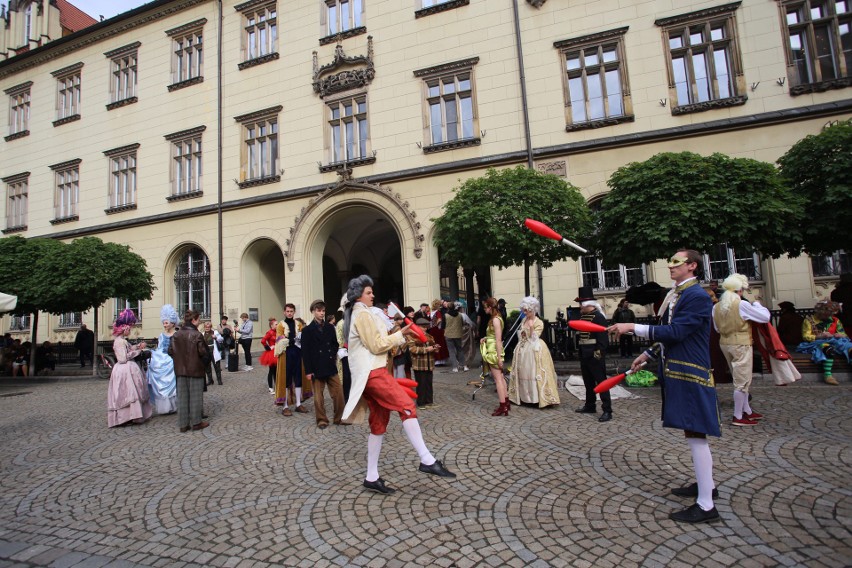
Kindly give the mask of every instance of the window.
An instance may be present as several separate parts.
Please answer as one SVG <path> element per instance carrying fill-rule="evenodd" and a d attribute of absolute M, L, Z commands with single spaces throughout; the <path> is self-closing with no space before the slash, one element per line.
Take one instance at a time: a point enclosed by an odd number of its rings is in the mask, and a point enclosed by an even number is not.
<path fill-rule="evenodd" d="M 68 312 L 60 314 L 59 318 L 58 327 L 61 328 L 79 328 L 82 323 L 82 312 Z"/>
<path fill-rule="evenodd" d="M 813 274 L 815 276 L 836 276 L 844 273 L 848 273 L 852 272 L 852 257 L 844 250 L 840 250 L 829 256 L 812 256 L 811 259 Z"/>
<path fill-rule="evenodd" d="M 137 72 L 138 60 L 138 49 L 141 43 L 137 42 L 105 53 L 111 60 L 111 65 L 110 103 L 106 109 L 111 110 L 137 101 L 137 88 L 138 76 Z"/>
<path fill-rule="evenodd" d="M 848 0 L 788 0 L 781 3 L 788 40 L 786 48 L 790 94 L 796 95 L 828 88 L 837 88 L 849 86 L 852 73 L 852 3 Z M 821 85 L 817 90 L 814 85 Z"/>
<path fill-rule="evenodd" d="M 54 210 L 54 218 L 50 223 L 55 224 L 66 221 L 78 220 L 79 190 L 79 169 L 80 159 L 69 161 L 49 167 L 54 171 L 55 181 Z"/>
<path fill-rule="evenodd" d="M 717 245 L 703 255 L 703 262 L 704 274 L 703 281 L 722 280 L 731 274 L 736 273 L 742 274 L 752 281 L 762 279 L 758 255 L 752 251 L 741 251 L 728 247 L 725 242 Z"/>
<path fill-rule="evenodd" d="M 174 280 L 177 302 L 176 308 L 179 315 L 189 309 L 193 309 L 199 312 L 203 318 L 210 318 L 210 271 L 208 257 L 201 249 L 193 247 L 182 254 L 178 262 L 175 273 Z"/>
<path fill-rule="evenodd" d="M 109 203 L 106 211 L 109 213 L 136 208 L 137 176 L 137 152 L 139 144 L 134 144 L 128 146 L 117 148 L 103 153 L 110 159 Z"/>
<path fill-rule="evenodd" d="M 617 30 L 554 43 L 561 51 L 564 68 L 565 85 L 567 89 L 566 103 L 567 111 L 566 116 L 567 130 L 571 131 L 586 128 L 591 128 L 633 120 L 624 54 L 623 39 L 628 27 Z"/>
<path fill-rule="evenodd" d="M 4 91 L 10 98 L 9 129 L 9 135 L 4 138 L 8 141 L 25 136 L 29 134 L 30 107 L 31 95 L 30 89 L 33 83 L 28 82 L 9 88 Z"/>
<path fill-rule="evenodd" d="M 363 9 L 363 4 L 362 0 L 324 0 L 326 9 L 326 35 L 330 36 L 356 29 L 362 27 Z"/>
<path fill-rule="evenodd" d="M 165 32 L 172 40 L 172 84 L 168 87 L 171 91 L 203 81 L 203 27 L 207 20 L 201 19 L 172 29 Z"/>
<path fill-rule="evenodd" d="M 338 100 L 329 103 L 327 108 L 330 140 L 330 159 L 332 163 L 345 162 L 357 162 L 361 159 L 367 158 L 368 131 L 366 95 L 360 95 L 355 97 Z"/>
<path fill-rule="evenodd" d="M 263 183 L 277 182 L 281 179 L 278 170 L 278 114 L 283 107 L 279 106 L 236 118 L 242 125 L 244 144 L 242 155 L 241 179 L 240 188 Z"/>
<path fill-rule="evenodd" d="M 426 110 L 426 145 L 423 149 L 425 153 L 479 144 L 480 142 L 475 100 L 473 67 L 478 61 L 478 57 L 413 72 L 424 80 L 424 95 Z"/>
<path fill-rule="evenodd" d="M 80 63 L 75 65 L 53 73 L 57 80 L 57 102 L 56 100 L 57 119 L 54 123 L 54 127 L 80 118 L 81 92 L 81 69 L 83 64 Z"/>
<path fill-rule="evenodd" d="M 244 29 L 243 38 L 243 62 L 240 66 L 241 69 L 278 58 L 277 47 L 277 11 L 275 2 L 251 0 L 235 7 L 238 11 L 242 12 Z"/>
<path fill-rule="evenodd" d="M 141 300 L 133 300 L 122 298 L 116 298 L 114 302 L 114 309 L 112 321 L 115 321 L 121 313 L 126 309 L 132 310 L 138 322 L 142 322 Z"/>
<path fill-rule="evenodd" d="M 9 331 L 25 331 L 30 330 L 31 326 L 32 320 L 31 314 L 26 314 L 24 315 L 12 315 L 10 318 L 10 324 Z"/>
<path fill-rule="evenodd" d="M 202 186 L 202 134 L 206 127 L 202 126 L 196 128 L 171 134 L 165 137 L 171 144 L 171 188 L 170 201 L 187 197 L 201 196 Z"/>
<path fill-rule="evenodd" d="M 34 6 L 35 2 L 31 2 L 24 8 L 24 27 L 23 46 L 28 46 L 30 38 L 33 38 L 34 18 Z"/>
<path fill-rule="evenodd" d="M 674 115 L 745 104 L 747 97 L 739 94 L 745 91 L 737 42 L 734 13 L 738 6 L 738 2 L 731 4 L 657 21 L 656 23 L 664 28 L 664 36 L 668 50 L 668 64 L 669 86 L 672 111 Z"/>
<path fill-rule="evenodd" d="M 28 191 L 28 182 L 29 172 L 15 175 L 2 179 L 7 185 L 6 214 L 6 227 L 3 234 L 22 231 L 27 229 Z"/>
<path fill-rule="evenodd" d="M 595 256 L 583 256 L 581 260 L 583 286 L 589 286 L 596 290 L 609 290 L 622 289 L 646 283 L 646 274 L 644 265 L 637 267 L 627 267 L 621 264 L 610 266 L 606 265 L 601 259 Z"/>

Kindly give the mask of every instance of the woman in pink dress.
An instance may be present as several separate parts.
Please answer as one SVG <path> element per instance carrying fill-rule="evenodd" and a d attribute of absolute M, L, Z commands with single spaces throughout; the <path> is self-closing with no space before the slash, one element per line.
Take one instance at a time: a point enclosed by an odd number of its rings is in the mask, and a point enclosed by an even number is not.
<path fill-rule="evenodd" d="M 108 427 L 121 426 L 129 422 L 142 423 L 146 421 L 152 416 L 153 410 L 149 400 L 149 393 L 145 376 L 137 363 L 133 359 L 137 357 L 146 346 L 144 342 L 136 346 L 130 345 L 126 338 L 130 333 L 137 317 L 128 308 L 120 314 L 113 327 L 114 345 L 113 345 L 116 361 L 111 374 L 108 392 Z"/>

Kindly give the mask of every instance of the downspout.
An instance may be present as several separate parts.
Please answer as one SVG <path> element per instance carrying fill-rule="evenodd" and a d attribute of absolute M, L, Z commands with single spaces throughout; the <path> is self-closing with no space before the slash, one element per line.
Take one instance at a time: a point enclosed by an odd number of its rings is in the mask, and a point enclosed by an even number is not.
<path fill-rule="evenodd" d="M 224 283 L 223 256 L 223 213 L 222 209 L 223 199 L 223 124 L 222 120 L 223 110 L 223 65 L 222 60 L 223 48 L 223 9 L 222 0 L 218 0 L 217 74 L 217 158 L 218 162 L 217 169 L 217 211 L 218 233 L 217 237 L 218 245 L 218 280 L 219 302 L 219 316 L 224 315 L 224 293 L 223 289 Z"/>
<path fill-rule="evenodd" d="M 521 90 L 523 117 L 528 168 L 533 170 L 534 166 L 527 95 L 526 89 L 525 72 L 523 59 L 521 35 L 518 4 L 517 0 L 512 0 L 516 40 L 519 75 L 519 79 Z M 539 263 L 536 267 L 540 309 L 540 315 L 544 316 L 543 272 Z"/>

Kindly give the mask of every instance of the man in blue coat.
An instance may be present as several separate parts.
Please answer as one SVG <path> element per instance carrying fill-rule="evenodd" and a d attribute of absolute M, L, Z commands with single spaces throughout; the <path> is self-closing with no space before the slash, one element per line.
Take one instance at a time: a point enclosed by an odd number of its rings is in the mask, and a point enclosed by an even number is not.
<path fill-rule="evenodd" d="M 614 324 L 609 329 L 619 333 L 634 332 L 636 336 L 648 338 L 653 345 L 633 361 L 631 369 L 636 370 L 648 360 L 659 360 L 663 403 L 662 414 L 663 426 L 683 430 L 690 447 L 697 482 L 688 486 L 672 489 L 672 494 L 683 497 L 697 497 L 696 503 L 684 510 L 669 514 L 672 520 L 691 523 L 701 523 L 720 519 L 712 500 L 719 496 L 713 480 L 712 457 L 706 435 L 720 437 L 720 421 L 714 380 L 711 371 L 709 341 L 712 322 L 712 300 L 703 290 L 697 278 L 701 264 L 701 254 L 693 250 L 679 250 L 668 261 L 670 276 L 675 285 L 663 301 L 661 325 L 645 325 L 629 323 Z"/>
<path fill-rule="evenodd" d="M 343 391 L 336 364 L 337 351 L 339 347 L 335 327 L 325 321 L 326 304 L 321 300 L 316 300 L 310 305 L 310 310 L 314 318 L 312 322 L 302 330 L 301 342 L 302 358 L 307 379 L 312 381 L 314 397 L 314 403 L 317 425 L 320 429 L 325 429 L 329 423 L 325 408 L 324 391 L 327 385 L 333 404 L 333 424 L 340 425 L 344 406 Z"/>

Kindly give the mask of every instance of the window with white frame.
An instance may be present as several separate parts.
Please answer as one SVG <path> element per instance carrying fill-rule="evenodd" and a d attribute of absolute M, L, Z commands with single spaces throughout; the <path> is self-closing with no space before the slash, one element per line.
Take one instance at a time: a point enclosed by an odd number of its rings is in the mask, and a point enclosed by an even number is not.
<path fill-rule="evenodd" d="M 9 97 L 9 135 L 5 138 L 7 141 L 29 134 L 31 91 L 32 82 L 28 82 L 9 88 L 4 91 Z"/>
<path fill-rule="evenodd" d="M 814 276 L 836 276 L 845 273 L 852 273 L 852 256 L 844 250 L 839 250 L 831 255 L 823 256 L 811 256 L 812 271 Z"/>
<path fill-rule="evenodd" d="M 425 132 L 426 144 L 423 152 L 436 151 L 470 145 L 476 145 L 480 143 L 475 97 L 474 67 L 480 58 L 476 57 L 415 71 L 415 76 L 423 79 L 425 110 Z"/>
<path fill-rule="evenodd" d="M 640 285 L 646 283 L 646 273 L 644 265 L 637 267 L 628 267 L 621 264 L 609 265 L 597 256 L 583 256 L 581 260 L 583 286 L 589 286 L 596 290 L 617 290 Z"/>
<path fill-rule="evenodd" d="M 172 83 L 169 87 L 169 91 L 203 81 L 203 29 L 206 19 L 200 19 L 166 31 L 172 42 Z"/>
<path fill-rule="evenodd" d="M 142 304 L 141 300 L 134 300 L 123 298 L 116 298 L 114 301 L 113 320 L 114 322 L 125 309 L 129 309 L 135 314 L 138 323 L 142 321 Z"/>
<path fill-rule="evenodd" d="M 262 1 L 251 0 L 242 4 L 235 6 L 236 10 L 242 13 L 243 25 L 243 62 L 252 62 L 256 60 L 264 61 L 270 58 L 277 58 L 277 13 L 276 2 L 267 0 Z"/>
<path fill-rule="evenodd" d="M 26 314 L 24 315 L 12 315 L 10 318 L 10 324 L 9 331 L 23 331 L 30 330 L 31 326 L 32 320 L 31 314 Z"/>
<path fill-rule="evenodd" d="M 783 20 L 788 41 L 786 51 L 791 94 L 795 95 L 815 91 L 813 85 L 822 84 L 821 89 L 827 86 L 837 88 L 849 86 L 849 78 L 852 73 L 852 0 L 785 0 L 780 3 L 783 13 Z"/>
<path fill-rule="evenodd" d="M 78 219 L 79 191 L 79 167 L 81 159 L 74 160 L 50 166 L 54 173 L 55 181 L 54 204 L 54 216 L 53 223 L 69 220 Z"/>
<path fill-rule="evenodd" d="M 61 328 L 79 328 L 82 322 L 82 312 L 68 312 L 60 314 L 59 318 L 58 327 Z"/>
<path fill-rule="evenodd" d="M 6 185 L 6 228 L 3 233 L 14 232 L 27 229 L 28 195 L 28 185 L 29 171 L 25 173 L 7 177 L 2 180 Z"/>
<path fill-rule="evenodd" d="M 667 47 L 669 85 L 672 113 L 679 114 L 735 105 L 744 104 L 747 98 L 744 94 L 744 81 L 736 31 L 735 12 L 741 2 L 730 4 L 657 21 L 657 25 L 662 26 Z"/>
<path fill-rule="evenodd" d="M 333 35 L 362 27 L 363 15 L 363 0 L 323 0 L 325 7 L 326 30 L 326 35 Z"/>
<path fill-rule="evenodd" d="M 137 150 L 140 144 L 134 144 L 103 152 L 110 159 L 109 186 L 109 200 L 107 212 L 136 208 L 137 184 Z"/>
<path fill-rule="evenodd" d="M 632 106 L 624 53 L 623 37 L 628 28 L 625 28 L 557 42 L 553 45 L 561 51 L 562 55 L 567 111 L 566 115 L 567 131 L 595 127 L 632 120 Z"/>
<path fill-rule="evenodd" d="M 242 125 L 243 139 L 242 160 L 240 186 L 241 188 L 280 180 L 278 165 L 279 142 L 278 135 L 278 114 L 283 107 L 278 106 L 241 116 L 234 119 Z"/>
<path fill-rule="evenodd" d="M 29 39 L 33 39 L 34 34 L 33 32 L 35 25 L 35 10 L 36 2 L 29 2 L 23 11 L 24 15 L 23 40 L 23 46 L 29 46 Z"/>
<path fill-rule="evenodd" d="M 165 137 L 171 144 L 171 198 L 177 198 L 199 194 L 202 190 L 202 134 L 206 127 L 203 126 L 171 134 Z"/>
<path fill-rule="evenodd" d="M 177 264 L 174 277 L 175 290 L 177 301 L 176 309 L 179 314 L 183 314 L 186 310 L 191 309 L 198 311 L 203 318 L 209 318 L 211 301 L 210 288 L 210 270 L 208 257 L 200 248 L 194 247 L 185 251 L 180 257 Z"/>
<path fill-rule="evenodd" d="M 368 144 L 369 136 L 366 93 L 329 102 L 327 107 L 330 151 L 329 159 L 331 163 L 354 162 L 368 157 Z"/>
<path fill-rule="evenodd" d="M 83 63 L 78 63 L 51 73 L 57 79 L 56 120 L 53 124 L 56 126 L 73 120 L 79 118 L 81 110 L 81 83 Z"/>
<path fill-rule="evenodd" d="M 725 243 L 720 243 L 703 254 L 703 264 L 704 272 L 703 281 L 722 280 L 731 274 L 735 273 L 744 274 L 750 281 L 762 280 L 759 258 L 756 252 L 748 250 L 736 250 Z"/>
<path fill-rule="evenodd" d="M 111 61 L 110 104 L 106 106 L 108 110 L 137 101 L 138 65 L 138 49 L 141 45 L 140 41 L 105 53 Z"/>

